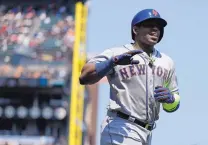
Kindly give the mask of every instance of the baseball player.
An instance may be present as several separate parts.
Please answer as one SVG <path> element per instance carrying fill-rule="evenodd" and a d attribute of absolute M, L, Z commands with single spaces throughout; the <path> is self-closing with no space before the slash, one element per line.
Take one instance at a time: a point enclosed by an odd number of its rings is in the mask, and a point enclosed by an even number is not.
<path fill-rule="evenodd" d="M 178 90 L 177 79 L 174 63 L 172 59 L 167 55 L 161 52 L 155 48 L 155 45 L 161 41 L 164 33 L 164 29 L 167 24 L 166 19 L 165 21 L 155 9 L 144 9 L 137 13 L 132 20 L 131 29 L 133 43 L 126 44 L 121 46 L 107 49 L 103 52 L 90 60 L 84 65 L 80 77 L 80 83 L 84 85 L 96 83 L 106 75 L 110 86 L 110 100 L 106 116 L 101 126 L 101 134 L 100 145 L 151 145 L 152 130 L 155 129 L 155 122 L 159 119 L 160 105 L 167 112 L 174 112 L 179 108 L 180 102 L 180 98 Z"/>

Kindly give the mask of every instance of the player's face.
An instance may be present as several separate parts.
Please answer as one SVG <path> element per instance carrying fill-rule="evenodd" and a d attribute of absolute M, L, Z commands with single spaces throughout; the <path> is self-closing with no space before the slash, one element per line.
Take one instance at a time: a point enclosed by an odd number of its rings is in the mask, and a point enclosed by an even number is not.
<path fill-rule="evenodd" d="M 137 37 L 140 42 L 150 46 L 155 46 L 153 45 L 157 44 L 158 40 L 160 36 L 160 25 L 158 21 L 156 20 L 147 20 L 140 24 L 141 25 L 137 28 L 139 29 L 138 32 Z"/>

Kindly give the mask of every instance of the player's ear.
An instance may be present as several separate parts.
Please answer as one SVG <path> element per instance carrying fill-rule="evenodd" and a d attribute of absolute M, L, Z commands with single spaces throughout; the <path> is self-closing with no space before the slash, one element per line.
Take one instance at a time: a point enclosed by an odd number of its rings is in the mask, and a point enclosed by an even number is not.
<path fill-rule="evenodd" d="M 138 34 L 139 30 L 138 26 L 134 26 L 133 28 L 133 32 L 136 36 Z"/>

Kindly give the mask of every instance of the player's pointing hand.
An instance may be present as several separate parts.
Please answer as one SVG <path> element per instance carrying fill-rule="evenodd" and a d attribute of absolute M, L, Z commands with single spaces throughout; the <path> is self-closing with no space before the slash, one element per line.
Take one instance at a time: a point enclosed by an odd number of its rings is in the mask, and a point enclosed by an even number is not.
<path fill-rule="evenodd" d="M 130 51 L 120 55 L 113 57 L 114 64 L 119 65 L 126 65 L 133 64 L 137 64 L 140 62 L 137 60 L 133 60 L 133 57 L 134 55 L 142 53 L 144 51 L 138 50 L 132 50 L 134 51 Z"/>

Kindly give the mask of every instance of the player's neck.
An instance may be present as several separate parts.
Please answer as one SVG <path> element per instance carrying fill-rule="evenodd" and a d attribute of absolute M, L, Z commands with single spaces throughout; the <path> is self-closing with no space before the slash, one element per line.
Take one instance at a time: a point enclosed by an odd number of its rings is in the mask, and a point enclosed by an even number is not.
<path fill-rule="evenodd" d="M 140 49 L 144 51 L 145 52 L 150 56 L 151 53 L 152 55 L 154 47 L 153 46 L 149 46 L 141 43 L 136 42 L 134 43 L 133 44 L 134 48 L 136 49 Z"/>

